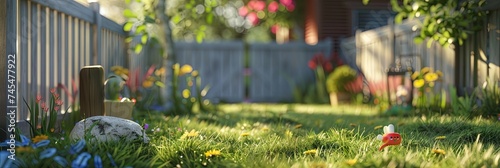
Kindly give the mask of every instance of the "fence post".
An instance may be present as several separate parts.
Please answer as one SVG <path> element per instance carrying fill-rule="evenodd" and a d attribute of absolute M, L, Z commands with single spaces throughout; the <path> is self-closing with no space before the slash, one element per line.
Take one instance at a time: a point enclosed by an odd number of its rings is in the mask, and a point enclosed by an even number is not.
<path fill-rule="evenodd" d="M 16 38 L 17 30 L 16 25 L 17 1 L 5 0 L 0 0 L 0 23 L 4 23 L 0 27 L 0 60 L 4 60 L 0 65 L 0 96 L 1 94 L 0 103 L 0 130 L 4 132 L 0 134 L 0 140 L 13 139 L 15 125 L 17 121 L 17 78 L 17 63 L 16 59 L 17 55 L 16 50 Z"/>
<path fill-rule="evenodd" d="M 104 115 L 104 71 L 102 66 L 98 65 L 92 66 L 86 66 L 81 69 L 80 74 L 80 113 L 82 118 L 85 118 L 93 116 L 100 116 Z"/>
<path fill-rule="evenodd" d="M 101 60 L 102 56 L 101 51 L 101 42 L 102 44 L 101 37 L 101 33 L 102 27 L 101 23 L 100 6 L 98 2 L 90 2 L 89 7 L 93 10 L 94 16 L 94 23 L 92 27 L 92 34 L 91 36 L 92 40 L 91 40 L 93 45 L 91 46 L 92 48 L 92 64 L 101 64 Z"/>

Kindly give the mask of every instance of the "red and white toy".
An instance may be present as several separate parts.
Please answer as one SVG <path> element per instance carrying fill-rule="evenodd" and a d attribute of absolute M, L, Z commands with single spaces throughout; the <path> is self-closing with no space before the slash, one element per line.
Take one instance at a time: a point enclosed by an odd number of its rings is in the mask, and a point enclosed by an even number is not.
<path fill-rule="evenodd" d="M 390 124 L 388 126 L 384 126 L 383 131 L 384 129 L 384 135 L 380 135 L 380 133 L 377 137 L 377 139 L 382 141 L 383 143 L 383 145 L 379 148 L 379 152 L 380 151 L 387 146 L 394 145 L 400 145 L 402 141 L 401 135 L 398 133 L 394 132 L 394 125 Z"/>

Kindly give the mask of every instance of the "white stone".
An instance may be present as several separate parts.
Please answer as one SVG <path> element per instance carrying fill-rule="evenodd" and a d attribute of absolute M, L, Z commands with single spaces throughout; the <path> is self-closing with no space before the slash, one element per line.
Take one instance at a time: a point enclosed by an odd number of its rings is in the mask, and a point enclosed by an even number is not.
<path fill-rule="evenodd" d="M 85 119 L 78 122 L 73 129 L 70 134 L 70 138 L 78 140 L 84 137 L 85 132 L 90 133 L 91 137 L 93 137 L 97 140 L 102 142 L 111 141 L 119 141 L 123 139 L 128 142 L 135 140 L 142 139 L 144 143 L 148 143 L 149 139 L 145 133 L 142 127 L 137 123 L 133 121 L 126 119 L 119 118 L 110 116 L 94 116 Z M 89 129 L 92 128 L 92 130 Z"/>

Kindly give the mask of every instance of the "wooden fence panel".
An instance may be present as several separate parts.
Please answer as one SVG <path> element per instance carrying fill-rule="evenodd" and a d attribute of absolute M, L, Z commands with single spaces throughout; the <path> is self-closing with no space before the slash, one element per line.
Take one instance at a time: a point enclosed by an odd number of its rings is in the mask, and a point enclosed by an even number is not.
<path fill-rule="evenodd" d="M 387 87 L 384 84 L 387 77 L 386 73 L 386 69 L 390 67 L 396 60 L 400 58 L 403 65 L 410 64 L 415 70 L 419 70 L 423 67 L 429 67 L 435 70 L 439 70 L 443 72 L 443 81 L 435 87 L 437 89 L 442 88 L 447 90 L 448 86 L 453 85 L 455 81 L 455 55 L 454 46 L 446 47 L 442 47 L 436 41 L 428 48 L 426 40 L 421 44 L 417 45 L 413 42 L 413 38 L 420 32 L 416 31 L 419 28 L 415 21 L 407 21 L 403 23 L 394 25 L 394 30 L 390 25 L 375 29 L 362 32 L 357 32 L 355 37 L 349 38 L 342 41 L 341 48 L 342 52 L 349 62 L 355 62 L 359 69 L 362 71 L 369 82 L 375 84 L 381 84 L 383 89 Z"/>
<path fill-rule="evenodd" d="M 299 42 L 294 42 L 281 45 L 276 43 L 252 44 L 249 47 L 249 56 L 251 72 L 249 90 L 249 99 L 253 102 L 293 102 L 293 90 L 292 85 L 304 85 L 308 83 L 314 82 L 314 72 L 308 68 L 308 62 L 315 54 L 321 52 L 328 56 L 332 53 L 331 49 L 333 45 L 331 41 L 324 41 L 312 46 Z"/>
<path fill-rule="evenodd" d="M 208 86 L 210 88 L 205 97 L 211 100 L 218 102 L 241 102 L 245 99 L 243 74 L 244 66 L 243 67 L 244 59 L 244 44 L 241 42 L 200 43 L 202 44 L 179 42 L 175 44 L 177 62 L 181 65 L 188 64 L 192 66 L 194 70 L 198 70 L 201 77 L 201 81 L 202 87 Z M 181 78 L 180 85 L 180 89 L 185 88 L 186 84 Z"/>
<path fill-rule="evenodd" d="M 16 55 L 18 96 L 17 103 L 17 116 L 19 121 L 29 118 L 29 111 L 23 100 L 30 102 L 39 94 L 44 99 L 48 99 L 50 95 L 49 89 L 54 88 L 60 83 L 66 86 L 70 91 L 74 89 L 72 85 L 74 79 L 78 89 L 78 76 L 80 69 L 84 66 L 98 64 L 105 61 L 104 67 L 108 69 L 114 65 L 122 65 L 126 64 L 127 57 L 125 41 L 125 33 L 121 30 L 121 26 L 100 15 L 98 9 L 89 8 L 76 2 L 68 0 L 20 0 L 15 3 L 11 3 L 16 12 L 14 12 L 14 20 L 6 24 L 14 24 L 18 31 L 7 31 L 7 34 L 14 33 L 18 37 L 15 51 Z M 61 97 L 65 104 L 63 106 L 64 109 L 70 105 L 70 99 L 64 92 L 60 92 Z M 98 36 L 95 34 L 102 31 L 104 35 Z M 100 27 L 99 32 L 92 27 Z M 103 46 L 95 47 L 97 43 Z M 95 51 L 101 48 L 106 50 Z"/>

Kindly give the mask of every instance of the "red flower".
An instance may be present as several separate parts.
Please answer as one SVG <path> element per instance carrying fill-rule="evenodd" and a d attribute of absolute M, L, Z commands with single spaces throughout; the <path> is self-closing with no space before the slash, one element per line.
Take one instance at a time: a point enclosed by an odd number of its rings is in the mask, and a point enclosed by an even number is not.
<path fill-rule="evenodd" d="M 259 21 L 259 19 L 256 13 L 254 12 L 252 12 L 247 15 L 247 20 L 251 22 L 253 26 L 254 25 L 257 25 Z"/>
<path fill-rule="evenodd" d="M 271 27 L 271 32 L 274 34 L 276 34 L 279 28 L 279 25 L 276 24 Z"/>
<path fill-rule="evenodd" d="M 318 67 L 316 66 L 321 66 L 323 68 L 325 72 L 331 72 L 333 69 L 333 67 L 330 61 L 324 57 L 323 53 L 318 53 L 313 56 L 313 57 L 308 63 L 309 68 L 310 68 L 314 70 Z"/>
<path fill-rule="evenodd" d="M 264 1 L 257 0 L 253 0 L 249 2 L 248 5 L 249 8 L 252 9 L 256 11 L 260 11 L 264 10 L 266 5 Z"/>
<path fill-rule="evenodd" d="M 271 2 L 268 6 L 268 10 L 270 13 L 274 13 L 277 12 L 278 8 L 279 10 L 279 4 L 275 1 Z"/>
<path fill-rule="evenodd" d="M 239 8 L 239 15 L 244 17 L 245 16 L 249 13 L 247 12 L 249 12 L 247 7 L 245 6 L 243 6 Z"/>

